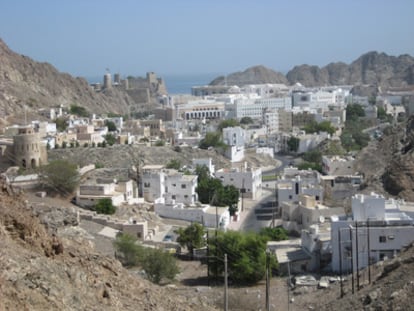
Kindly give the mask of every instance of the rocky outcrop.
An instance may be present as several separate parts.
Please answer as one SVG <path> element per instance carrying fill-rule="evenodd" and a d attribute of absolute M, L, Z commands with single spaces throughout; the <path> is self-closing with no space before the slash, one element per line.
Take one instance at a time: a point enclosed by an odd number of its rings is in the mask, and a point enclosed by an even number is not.
<path fill-rule="evenodd" d="M 2 183 L 0 193 L 0 310 L 7 310 L 192 310 L 210 310 L 214 309 L 207 306 L 188 301 L 185 297 L 178 296 L 167 288 L 156 286 L 138 276 L 125 270 L 117 260 L 97 253 L 93 248 L 80 237 L 76 238 L 69 235 L 52 234 L 39 222 L 39 218 L 33 214 L 50 214 L 42 219 L 42 223 L 49 223 L 48 229 L 54 230 L 58 227 L 65 226 L 71 228 L 75 223 L 70 211 L 66 212 L 61 210 L 56 213 L 53 209 L 35 209 L 24 202 L 24 197 L 10 194 L 6 191 L 7 187 Z M 62 221 L 62 217 L 69 216 L 69 221 Z"/>
<path fill-rule="evenodd" d="M 408 55 L 390 56 L 384 53 L 370 52 L 361 56 L 356 60 L 348 65 L 344 63 L 331 63 L 324 67 L 313 66 L 305 65 L 297 66 L 287 73 L 287 78 L 291 84 L 300 83 L 305 86 L 338 85 L 354 85 L 367 84 L 388 87 L 404 86 L 413 84 L 414 58 Z"/>
<path fill-rule="evenodd" d="M 314 66 L 306 64 L 296 66 L 288 72 L 286 76 L 263 66 L 257 66 L 249 68 L 242 72 L 232 73 L 226 77 L 222 76 L 213 80 L 209 85 L 223 85 L 227 82 L 228 85 L 235 85 L 242 86 L 248 84 L 275 83 L 282 83 L 288 85 L 292 85 L 298 83 L 308 87 L 332 85 L 372 85 L 375 87 L 402 87 L 414 84 L 414 58 L 409 55 L 391 56 L 384 53 L 370 52 L 361 56 L 349 65 L 342 62 L 331 63 L 323 67 Z"/>
<path fill-rule="evenodd" d="M 281 73 L 272 70 L 263 66 L 255 66 L 249 68 L 242 72 L 233 73 L 225 77 L 221 76 L 213 80 L 209 85 L 225 85 L 227 82 L 227 85 L 234 85 L 241 86 L 249 84 L 262 84 L 266 83 L 279 84 L 288 84 L 286 77 Z"/>
<path fill-rule="evenodd" d="M 129 106 L 134 104 L 134 101 L 129 97 L 127 93 L 113 88 L 107 91 L 97 93 L 91 88 L 86 80 L 82 78 L 75 78 L 65 73 L 61 73 L 48 63 L 40 63 L 33 60 L 28 57 L 16 53 L 9 49 L 5 43 L 0 39 L 0 116 L 5 117 L 18 115 L 23 116 L 24 109 L 28 114 L 36 112 L 39 108 L 54 107 L 61 105 L 68 107 L 73 104 L 79 105 L 85 107 L 88 111 L 96 113 L 106 113 L 110 112 L 123 114 L 129 112 Z"/>

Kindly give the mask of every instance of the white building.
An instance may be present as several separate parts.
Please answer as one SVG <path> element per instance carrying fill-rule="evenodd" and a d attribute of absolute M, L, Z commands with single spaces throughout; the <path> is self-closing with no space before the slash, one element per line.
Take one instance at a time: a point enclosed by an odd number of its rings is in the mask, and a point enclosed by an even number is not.
<path fill-rule="evenodd" d="M 314 92 L 296 92 L 292 94 L 293 102 L 293 107 L 308 107 L 313 109 L 317 109 L 328 110 L 330 106 L 336 105 L 336 94 L 331 92 L 319 91 Z"/>
<path fill-rule="evenodd" d="M 244 117 L 250 117 L 253 119 L 261 120 L 263 116 L 263 112 L 267 109 L 274 110 L 280 109 L 285 110 L 292 110 L 292 101 L 290 97 L 282 97 L 280 98 L 261 98 L 257 99 L 251 98 L 247 98 L 235 100 L 234 104 L 226 104 L 226 118 L 235 118 L 240 119 Z"/>
<path fill-rule="evenodd" d="M 299 202 L 282 202 L 280 207 L 281 207 L 282 224 L 284 228 L 290 231 L 292 230 L 300 233 L 304 229 L 310 229 L 311 225 L 324 223 L 326 218 L 335 215 L 345 215 L 344 207 L 329 207 L 317 202 L 313 196 L 305 195 L 299 195 Z"/>
<path fill-rule="evenodd" d="M 196 193 L 197 183 L 197 175 L 186 175 L 173 169 L 169 169 L 164 171 L 160 173 L 165 175 L 165 193 L 164 195 L 166 202 L 175 202 L 182 203 L 188 205 L 195 204 L 198 200 L 198 194 Z"/>
<path fill-rule="evenodd" d="M 361 269 L 368 266 L 368 262 L 372 264 L 378 261 L 394 257 L 403 247 L 408 245 L 414 241 L 414 224 L 413 219 L 400 210 L 401 203 L 392 199 L 386 200 L 383 196 L 373 193 L 370 195 L 358 194 L 352 197 L 352 211 L 353 215 L 352 219 L 339 218 L 332 222 L 331 233 L 332 257 L 332 270 L 336 272 L 342 272 L 347 273 Z"/>
<path fill-rule="evenodd" d="M 207 227 L 213 228 L 217 228 L 225 230 L 230 222 L 230 216 L 228 208 L 220 207 L 216 207 L 208 205 L 198 204 L 190 206 L 187 206 L 181 203 L 166 203 L 163 199 L 159 199 L 155 201 L 154 207 L 154 211 L 160 216 L 168 218 L 177 219 L 193 222 L 197 222 L 202 224 Z"/>
<path fill-rule="evenodd" d="M 295 167 L 286 167 L 280 180 L 277 181 L 277 193 L 279 205 L 280 206 L 282 202 L 299 202 L 299 195 L 306 195 L 314 197 L 316 201 L 323 202 L 323 188 L 320 184 L 320 175 L 317 171 L 307 170 L 299 170 Z"/>
<path fill-rule="evenodd" d="M 137 191 L 133 181 L 132 180 L 124 181 L 111 180 L 97 179 L 96 181 L 90 182 L 85 183 L 80 185 L 76 197 L 76 204 L 80 206 L 87 207 L 91 207 L 97 204 L 99 200 L 107 198 L 111 199 L 113 206 L 118 206 L 124 203 L 131 204 L 137 201 Z"/>
<path fill-rule="evenodd" d="M 244 158 L 244 154 L 245 136 L 245 132 L 243 128 L 239 127 L 229 127 L 223 129 L 223 142 L 228 146 L 225 151 L 225 156 L 230 159 L 231 162 L 241 162 Z"/>
<path fill-rule="evenodd" d="M 197 175 L 186 175 L 173 169 L 165 169 L 163 165 L 147 165 L 142 168 L 142 182 L 144 199 L 149 202 L 153 202 L 160 198 L 164 199 L 168 203 L 182 203 L 187 205 L 191 205 L 198 201 L 198 196 L 196 192 L 197 184 Z"/>
<path fill-rule="evenodd" d="M 355 158 L 351 156 L 344 157 L 336 156 L 324 156 L 326 155 L 322 156 L 322 170 L 324 174 L 328 175 L 332 175 L 336 176 L 341 175 L 353 175 L 354 173 L 353 164 L 355 160 Z"/>
<path fill-rule="evenodd" d="M 247 168 L 246 167 L 239 169 L 235 168 L 231 169 L 223 169 L 216 171 L 215 176 L 222 181 L 223 186 L 232 185 L 239 189 L 245 189 L 244 197 L 251 198 L 255 200 L 261 197 L 262 189 L 262 173 L 261 168 Z"/>

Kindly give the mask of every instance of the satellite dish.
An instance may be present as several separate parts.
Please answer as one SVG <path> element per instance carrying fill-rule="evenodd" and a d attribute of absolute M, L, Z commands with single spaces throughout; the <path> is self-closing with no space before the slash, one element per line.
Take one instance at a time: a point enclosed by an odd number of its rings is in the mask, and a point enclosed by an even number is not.
<path fill-rule="evenodd" d="M 319 216 L 319 221 L 320 223 L 324 223 L 325 221 L 325 217 L 323 216 Z"/>

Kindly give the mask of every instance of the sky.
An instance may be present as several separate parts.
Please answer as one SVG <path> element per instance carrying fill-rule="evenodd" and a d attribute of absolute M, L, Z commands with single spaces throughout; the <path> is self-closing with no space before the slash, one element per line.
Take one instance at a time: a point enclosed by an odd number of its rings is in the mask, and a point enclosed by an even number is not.
<path fill-rule="evenodd" d="M 143 75 L 150 70 L 160 74 L 191 74 L 212 73 L 229 74 L 256 65 L 261 65 L 285 73 L 296 65 L 305 64 L 323 66 L 336 61 L 350 63 L 364 53 L 374 50 L 392 55 L 409 54 L 414 56 L 414 0 L 253 0 L 159 0 L 155 1 L 131 0 L 111 1 L 105 0 L 4 0 L 0 4 L 0 38 L 15 52 L 28 56 L 37 61 L 50 63 L 60 71 L 83 77 L 102 75 L 108 69 L 111 73 L 119 72 L 122 76 L 133 75 Z"/>

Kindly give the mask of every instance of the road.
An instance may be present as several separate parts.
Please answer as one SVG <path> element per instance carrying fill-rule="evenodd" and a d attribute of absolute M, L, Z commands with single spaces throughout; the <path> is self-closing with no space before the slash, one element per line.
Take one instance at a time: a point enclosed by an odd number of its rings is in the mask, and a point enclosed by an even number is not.
<path fill-rule="evenodd" d="M 243 205 L 245 210 L 244 213 L 248 213 L 242 218 L 239 230 L 244 231 L 251 231 L 258 232 L 262 227 L 267 227 L 271 224 L 271 220 L 258 220 L 255 211 L 256 208 L 261 208 L 262 204 L 269 202 L 275 201 L 276 181 L 269 181 L 263 182 L 262 191 L 262 197 L 258 200 L 244 199 Z M 286 167 L 294 161 L 294 157 L 288 155 L 284 156 L 279 155 L 274 157 L 281 162 L 280 166 L 268 171 L 264 172 L 263 175 L 279 175 L 283 170 Z M 279 225 L 278 224 L 277 218 L 275 225 Z"/>

